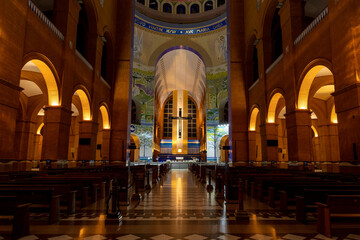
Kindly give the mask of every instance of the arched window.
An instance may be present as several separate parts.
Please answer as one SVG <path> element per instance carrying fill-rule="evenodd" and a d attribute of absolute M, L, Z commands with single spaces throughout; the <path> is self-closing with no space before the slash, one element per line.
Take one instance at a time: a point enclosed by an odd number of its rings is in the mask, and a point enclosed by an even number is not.
<path fill-rule="evenodd" d="M 164 109 L 164 115 L 163 134 L 163 138 L 171 138 L 172 136 L 172 119 L 171 119 L 173 115 L 173 98 L 171 97 L 166 103 Z"/>
<path fill-rule="evenodd" d="M 185 14 L 186 13 L 186 9 L 184 5 L 181 4 L 177 6 L 177 11 L 176 9 L 177 14 Z"/>
<path fill-rule="evenodd" d="M 81 2 L 80 7 L 81 5 L 81 9 L 79 13 L 79 19 L 77 29 L 77 33 L 76 48 L 86 59 L 87 57 L 87 37 L 89 29 L 88 23 L 88 19 L 86 11 L 84 6 Z"/>
<path fill-rule="evenodd" d="M 145 5 L 145 0 L 137 0 L 137 2 L 143 5 Z"/>
<path fill-rule="evenodd" d="M 170 13 L 172 13 L 172 6 L 168 3 L 164 3 L 163 6 L 163 12 Z"/>
<path fill-rule="evenodd" d="M 195 13 L 199 13 L 200 11 L 200 9 L 199 4 L 193 4 L 190 9 L 190 13 L 192 14 Z"/>
<path fill-rule="evenodd" d="M 280 21 L 279 8 L 277 8 L 274 14 L 272 22 L 271 30 L 271 34 L 272 52 L 272 59 L 273 63 L 283 52 L 282 45 L 282 34 Z"/>
<path fill-rule="evenodd" d="M 188 99 L 188 134 L 188 138 L 196 138 L 197 136 L 196 115 L 196 111 L 197 112 L 195 103 L 189 98 Z"/>
<path fill-rule="evenodd" d="M 156 10 L 158 10 L 158 4 L 156 0 L 150 0 L 149 3 L 149 8 Z"/>
<path fill-rule="evenodd" d="M 213 1 L 210 0 L 205 3 L 205 8 L 204 6 L 205 11 L 212 10 L 214 7 Z"/>
<path fill-rule="evenodd" d="M 106 77 L 107 63 L 107 51 L 106 42 L 104 42 L 103 47 L 102 53 L 101 64 L 101 75 L 106 81 Z"/>
<path fill-rule="evenodd" d="M 258 55 L 257 48 L 258 47 L 254 46 L 253 53 L 253 79 L 252 83 L 253 83 L 258 80 L 259 76 L 258 59 Z"/>
<path fill-rule="evenodd" d="M 217 3 L 217 7 L 218 7 L 225 4 L 225 0 L 218 0 Z"/>

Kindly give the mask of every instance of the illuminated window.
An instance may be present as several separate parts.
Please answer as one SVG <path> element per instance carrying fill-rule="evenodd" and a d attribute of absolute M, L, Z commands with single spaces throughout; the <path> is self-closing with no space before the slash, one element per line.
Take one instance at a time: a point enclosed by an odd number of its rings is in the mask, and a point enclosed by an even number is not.
<path fill-rule="evenodd" d="M 163 137 L 166 138 L 171 138 L 172 136 L 172 119 L 171 119 L 173 115 L 173 101 L 172 96 L 167 102 L 165 105 L 164 110 L 164 118 L 163 133 Z"/>
<path fill-rule="evenodd" d="M 197 112 L 195 103 L 190 99 L 188 99 L 188 118 L 189 116 L 188 125 L 188 138 L 195 138 L 197 137 L 196 116 L 196 112 Z"/>

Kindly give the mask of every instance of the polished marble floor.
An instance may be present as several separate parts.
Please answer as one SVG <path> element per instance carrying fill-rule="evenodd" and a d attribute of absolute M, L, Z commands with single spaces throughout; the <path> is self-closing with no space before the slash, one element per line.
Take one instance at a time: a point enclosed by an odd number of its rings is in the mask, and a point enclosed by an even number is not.
<path fill-rule="evenodd" d="M 118 219 L 106 219 L 105 209 L 106 205 L 104 201 L 99 201 L 71 216 L 63 216 L 58 224 L 46 225 L 46 214 L 31 214 L 31 235 L 21 238 L 25 240 L 46 239 L 60 240 L 65 239 L 109 239 L 132 240 L 150 239 L 155 240 L 174 240 L 178 239 L 193 240 L 211 240 L 215 239 L 224 240 L 242 239 L 247 240 L 271 240 L 275 239 L 298 240 L 327 240 L 327 238 L 317 233 L 314 220 L 305 225 L 296 222 L 293 213 L 283 216 L 277 211 L 260 202 L 250 198 L 245 198 L 245 208 L 250 215 L 250 222 L 236 221 L 234 214 L 237 204 L 225 204 L 216 200 L 214 192 L 207 193 L 205 186 L 201 185 L 193 175 L 186 170 L 179 170 L 173 169 L 149 193 L 144 195 L 141 201 L 134 201 L 129 206 L 122 206 L 123 221 L 119 224 Z M 360 235 L 347 232 L 341 232 L 337 235 L 336 239 L 360 240 Z M 5 226 L 0 226 L 0 239 L 7 239 L 9 235 Z"/>

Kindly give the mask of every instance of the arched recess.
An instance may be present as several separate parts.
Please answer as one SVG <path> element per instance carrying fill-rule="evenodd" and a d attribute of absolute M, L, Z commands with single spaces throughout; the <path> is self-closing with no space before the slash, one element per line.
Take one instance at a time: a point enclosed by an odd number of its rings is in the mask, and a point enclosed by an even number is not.
<path fill-rule="evenodd" d="M 204 1 L 204 10 L 205 12 L 210 10 L 214 9 L 214 1 L 212 0 L 206 0 L 208 1 Z"/>
<path fill-rule="evenodd" d="M 173 12 L 173 8 L 171 3 L 166 1 L 165 3 L 163 0 L 162 5 L 162 12 L 168 13 L 172 13 Z"/>
<path fill-rule="evenodd" d="M 225 162 L 229 160 L 229 151 L 223 149 L 224 146 L 229 146 L 229 135 L 226 135 L 222 137 L 220 141 L 220 160 L 221 162 Z"/>
<path fill-rule="evenodd" d="M 112 87 L 114 75 L 114 51 L 112 38 L 110 33 L 106 31 L 103 35 L 103 44 L 104 42 L 103 48 L 101 62 L 101 77 Z"/>
<path fill-rule="evenodd" d="M 93 4 L 93 1 L 79 1 L 80 8 L 77 29 L 76 50 L 93 66 L 95 65 L 96 51 L 96 40 L 98 36 L 97 32 L 97 17 L 96 8 Z"/>
<path fill-rule="evenodd" d="M 176 14 L 186 14 L 186 6 L 182 4 L 178 4 L 176 7 Z"/>
<path fill-rule="evenodd" d="M 90 121 L 92 119 L 90 103 L 88 95 L 83 89 L 77 89 L 74 94 L 78 96 L 80 100 L 81 104 L 82 112 L 82 120 L 86 121 Z"/>
<path fill-rule="evenodd" d="M 79 145 L 90 145 L 87 139 L 86 142 L 82 142 L 81 132 L 80 125 L 86 121 L 91 122 L 92 118 L 92 114 L 90 104 L 89 95 L 87 89 L 83 86 L 76 86 L 72 100 L 71 108 L 72 114 L 69 139 L 69 148 L 68 153 L 69 167 L 75 167 L 79 164 L 82 164 L 75 161 L 80 160 L 85 160 L 83 159 L 79 159 Z"/>
<path fill-rule="evenodd" d="M 276 114 L 276 110 L 278 103 L 280 99 L 280 98 L 284 98 L 282 94 L 278 92 L 276 92 L 271 98 L 269 105 L 268 110 L 267 122 L 270 123 L 275 123 Z"/>
<path fill-rule="evenodd" d="M 324 59 L 318 59 L 311 62 L 305 69 L 300 77 L 301 81 L 299 81 L 299 90 L 297 104 L 297 109 L 311 109 L 316 111 L 317 118 L 312 120 L 312 124 L 317 128 L 318 136 L 316 145 L 320 147 L 314 147 L 314 138 L 313 141 L 313 151 L 311 156 L 314 161 L 321 161 L 319 165 L 323 166 L 323 170 L 327 172 L 327 164 L 321 162 L 329 161 L 336 162 L 340 160 L 339 142 L 338 135 L 337 117 L 335 111 L 334 98 L 332 94 L 335 90 L 334 77 L 331 70 L 332 66 L 330 62 Z"/>
<path fill-rule="evenodd" d="M 159 3 L 158 0 L 149 0 L 149 8 L 156 10 L 158 10 Z"/>
<path fill-rule="evenodd" d="M 198 3 L 194 3 L 190 5 L 190 14 L 200 13 L 200 5 Z"/>
<path fill-rule="evenodd" d="M 96 153 L 96 165 L 106 165 L 108 160 L 109 160 L 110 140 L 110 129 L 111 127 L 109 113 L 107 104 L 103 103 L 102 103 L 99 108 L 100 113 L 98 117 L 98 130 L 97 134 Z"/>
<path fill-rule="evenodd" d="M 260 111 L 259 107 L 256 105 L 252 107 L 252 108 L 250 116 L 249 125 L 248 139 L 249 143 L 249 160 L 250 164 L 260 165 L 260 163 L 258 163 L 262 161 L 262 146 L 261 142 L 260 125 Z"/>
<path fill-rule="evenodd" d="M 48 103 L 46 103 L 50 106 L 59 106 L 60 104 L 59 92 L 58 88 L 59 78 L 54 66 L 51 63 L 47 58 L 39 54 L 32 54 L 25 57 L 26 61 L 22 69 L 22 71 L 27 71 L 37 73 L 41 73 L 46 85 L 47 91 Z"/>
<path fill-rule="evenodd" d="M 132 146 L 130 152 L 130 161 L 133 162 L 139 162 L 140 160 L 140 141 L 139 137 L 134 134 L 131 134 L 130 137 L 130 145 Z"/>
<path fill-rule="evenodd" d="M 278 0 L 270 0 L 264 3 L 268 5 L 266 5 L 266 13 L 264 18 L 262 22 L 263 30 L 263 35 L 262 33 L 263 38 L 264 58 L 264 65 L 266 70 L 282 53 L 282 36 L 280 20 L 278 4 L 279 4 Z"/>

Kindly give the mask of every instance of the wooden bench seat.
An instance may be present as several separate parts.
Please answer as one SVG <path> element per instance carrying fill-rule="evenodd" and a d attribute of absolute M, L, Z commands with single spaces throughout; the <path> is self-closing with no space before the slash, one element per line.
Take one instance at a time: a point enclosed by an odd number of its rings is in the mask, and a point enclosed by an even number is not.
<path fill-rule="evenodd" d="M 5 220 L 3 219 L 8 220 L 9 224 L 10 222 L 12 226 L 12 239 L 17 239 L 24 236 L 29 235 L 29 209 L 30 203 L 22 204 L 18 204 L 17 201 L 16 196 L 0 196 L 0 219 Z"/>
<path fill-rule="evenodd" d="M 359 219 L 360 217 L 360 195 L 329 195 L 326 204 L 317 202 L 318 209 L 317 228 L 319 233 L 323 234 L 328 237 L 332 237 L 331 228 L 331 220 L 334 218 L 351 218 L 358 219 L 357 222 L 360 223 Z"/>

